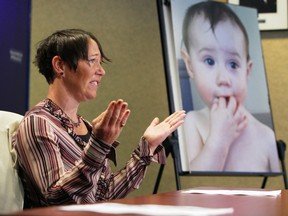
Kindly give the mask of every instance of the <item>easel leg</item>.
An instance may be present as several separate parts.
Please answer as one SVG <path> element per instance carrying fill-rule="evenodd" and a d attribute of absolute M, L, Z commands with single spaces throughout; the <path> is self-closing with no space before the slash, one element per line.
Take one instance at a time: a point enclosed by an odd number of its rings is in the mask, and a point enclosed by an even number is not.
<path fill-rule="evenodd" d="M 180 177 L 176 167 L 177 165 L 175 161 L 175 159 L 173 159 L 174 163 L 174 169 L 176 184 L 176 188 L 177 190 L 181 190 L 180 179 Z"/>
<path fill-rule="evenodd" d="M 287 177 L 285 163 L 285 159 L 286 143 L 282 140 L 277 140 L 277 145 L 278 155 L 281 162 L 282 169 L 282 173 L 285 189 L 288 189 Z"/>
<path fill-rule="evenodd" d="M 175 151 L 174 153 L 176 147 L 178 146 L 177 139 L 176 139 L 172 137 L 169 137 L 162 143 L 165 149 L 166 154 L 166 158 L 171 152 L 172 156 L 174 165 L 174 170 L 176 182 L 176 186 L 177 190 L 179 190 L 181 189 L 180 180 L 180 176 L 177 167 L 178 167 L 177 164 L 175 157 L 176 157 Z M 159 169 L 158 174 L 154 188 L 153 193 L 154 194 L 156 194 L 158 191 L 159 186 L 165 165 L 161 165 Z"/>
<path fill-rule="evenodd" d="M 153 192 L 153 194 L 157 194 L 159 186 L 163 172 L 165 164 L 164 166 L 162 163 L 159 169 L 156 181 Z"/>
<path fill-rule="evenodd" d="M 261 189 L 264 189 L 266 185 L 268 178 L 269 177 L 265 176 L 262 183 Z"/>

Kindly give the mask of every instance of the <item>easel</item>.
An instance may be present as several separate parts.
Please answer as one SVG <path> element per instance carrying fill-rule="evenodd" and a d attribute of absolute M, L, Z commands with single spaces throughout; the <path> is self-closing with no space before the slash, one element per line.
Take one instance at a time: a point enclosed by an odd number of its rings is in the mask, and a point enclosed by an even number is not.
<path fill-rule="evenodd" d="M 172 27 L 171 23 L 166 21 L 171 19 L 170 15 L 167 11 L 170 4 L 170 0 L 157 0 L 157 6 L 159 18 L 160 29 L 162 41 L 163 54 L 163 58 L 166 74 L 166 78 L 168 89 L 168 96 L 170 104 L 170 113 L 175 110 L 174 105 L 172 87 L 172 80 L 170 70 L 169 61 L 175 67 L 176 63 L 173 64 L 173 60 L 170 59 L 168 53 L 172 53 L 173 49 L 168 44 L 171 39 L 165 35 L 172 35 L 171 31 Z M 187 172 L 182 170 L 180 153 L 178 139 L 174 133 L 173 136 L 169 137 L 163 142 L 166 152 L 166 158 L 171 153 L 173 159 L 176 185 L 177 190 L 181 190 L 180 177 L 183 176 L 202 176 L 206 175 L 213 176 L 220 176 L 219 172 L 212 173 L 198 172 Z M 272 173 L 234 173 L 229 172 L 221 174 L 227 176 L 257 176 L 264 177 L 262 183 L 261 188 L 265 188 L 268 178 L 269 177 L 282 175 L 283 177 L 285 189 L 288 189 L 288 185 L 287 180 L 285 164 L 285 156 L 286 146 L 285 142 L 281 140 L 277 140 L 277 147 L 279 159 L 281 163 L 282 172 Z M 158 174 L 154 188 L 153 194 L 157 193 L 158 189 L 161 179 L 164 168 L 164 165 L 161 165 Z M 190 83 L 188 83 L 188 88 L 190 88 Z M 185 86 L 182 82 L 181 87 Z M 163 8 L 163 5 L 168 6 Z M 183 110 L 189 110 L 188 108 Z"/>
<path fill-rule="evenodd" d="M 171 136 L 166 139 L 163 143 L 166 153 L 166 157 L 168 157 L 170 153 L 171 153 L 173 160 L 175 176 L 176 185 L 176 189 L 179 190 L 181 189 L 180 176 L 198 176 L 202 175 L 203 177 L 203 173 L 197 173 L 183 172 L 181 168 L 181 164 L 179 147 L 178 140 L 175 136 Z M 281 140 L 277 140 L 277 147 L 279 159 L 281 163 L 282 172 L 273 174 L 273 173 L 262 174 L 257 176 L 264 176 L 261 187 L 262 189 L 265 188 L 268 178 L 269 177 L 282 175 L 283 177 L 284 185 L 286 190 L 288 188 L 287 177 L 286 169 L 285 164 L 285 156 L 286 144 L 285 142 Z M 158 173 L 153 192 L 153 195 L 157 193 L 165 165 L 161 165 L 159 169 Z M 256 176 L 258 175 L 252 173 L 251 176 Z M 230 173 L 226 175 L 232 176 L 233 174 Z M 244 176 L 250 176 L 248 174 Z M 215 175 L 217 175 L 216 172 Z"/>

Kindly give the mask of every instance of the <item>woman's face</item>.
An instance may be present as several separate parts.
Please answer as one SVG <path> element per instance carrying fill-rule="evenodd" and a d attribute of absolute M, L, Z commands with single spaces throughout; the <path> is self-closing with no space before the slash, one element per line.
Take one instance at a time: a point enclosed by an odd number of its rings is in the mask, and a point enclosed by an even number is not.
<path fill-rule="evenodd" d="M 98 88 L 102 78 L 106 74 L 101 64 L 102 57 L 99 48 L 97 44 L 93 39 L 89 39 L 88 46 L 88 60 L 81 59 L 78 61 L 78 65 L 76 71 L 71 70 L 66 77 L 65 81 L 65 85 L 66 85 L 69 92 L 78 102 L 85 101 L 92 99 L 96 97 Z"/>
<path fill-rule="evenodd" d="M 191 34 L 190 38 L 192 42 L 189 48 L 189 56 L 186 60 L 186 65 L 190 75 L 194 80 L 198 90 L 204 102 L 210 107 L 214 99 L 214 98 L 223 97 L 227 98 L 231 96 L 234 96 L 239 104 L 242 104 L 245 98 L 247 89 L 247 79 L 250 72 L 252 63 L 247 60 L 247 51 L 245 48 L 245 39 L 243 33 L 238 26 L 235 25 L 228 20 L 219 22 L 215 27 L 215 32 L 211 31 L 210 24 L 203 16 L 199 16 L 192 23 L 190 27 Z"/>

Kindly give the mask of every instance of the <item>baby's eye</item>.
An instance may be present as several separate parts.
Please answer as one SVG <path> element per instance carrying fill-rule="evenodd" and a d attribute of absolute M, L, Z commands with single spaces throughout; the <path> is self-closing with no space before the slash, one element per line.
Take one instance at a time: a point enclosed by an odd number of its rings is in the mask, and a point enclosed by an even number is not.
<path fill-rule="evenodd" d="M 215 61 L 211 58 L 208 58 L 204 59 L 204 62 L 210 66 L 211 66 L 215 65 Z"/>
<path fill-rule="evenodd" d="M 228 63 L 228 67 L 234 70 L 238 69 L 239 67 L 238 63 L 234 61 L 232 61 Z"/>

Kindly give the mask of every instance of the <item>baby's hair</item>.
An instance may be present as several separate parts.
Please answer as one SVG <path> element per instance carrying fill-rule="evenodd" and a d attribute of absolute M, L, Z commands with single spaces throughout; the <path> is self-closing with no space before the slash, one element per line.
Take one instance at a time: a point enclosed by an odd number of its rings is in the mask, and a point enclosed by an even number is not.
<path fill-rule="evenodd" d="M 247 32 L 244 26 L 239 18 L 226 4 L 218 2 L 212 1 L 204 1 L 206 2 L 201 2 L 191 6 L 187 10 L 184 18 L 182 30 L 183 40 L 183 42 L 188 52 L 189 52 L 188 48 L 190 44 L 189 43 L 189 26 L 191 22 L 191 20 L 195 17 L 203 14 L 205 19 L 209 20 L 211 29 L 213 33 L 214 33 L 216 25 L 220 22 L 228 19 L 229 20 L 233 23 L 237 25 L 243 33 L 245 39 L 247 54 L 247 60 L 251 59 L 250 58 L 249 53 L 249 41 Z"/>

